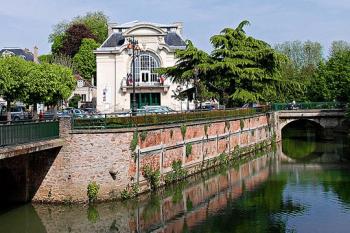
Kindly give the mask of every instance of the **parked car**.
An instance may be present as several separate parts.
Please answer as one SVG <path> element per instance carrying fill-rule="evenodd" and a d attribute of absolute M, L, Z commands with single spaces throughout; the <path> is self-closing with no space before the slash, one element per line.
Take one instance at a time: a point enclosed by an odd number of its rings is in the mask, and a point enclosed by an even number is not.
<path fill-rule="evenodd" d="M 26 111 L 24 106 L 13 106 L 15 107 L 11 107 L 11 118 L 13 121 L 26 120 L 31 119 L 32 117 L 30 113 Z"/>
<path fill-rule="evenodd" d="M 151 113 L 160 114 L 172 113 L 176 112 L 172 109 L 166 106 L 162 106 L 157 105 L 153 106 L 144 106 L 140 109 L 138 110 L 141 112 L 145 112 L 145 114 Z"/>

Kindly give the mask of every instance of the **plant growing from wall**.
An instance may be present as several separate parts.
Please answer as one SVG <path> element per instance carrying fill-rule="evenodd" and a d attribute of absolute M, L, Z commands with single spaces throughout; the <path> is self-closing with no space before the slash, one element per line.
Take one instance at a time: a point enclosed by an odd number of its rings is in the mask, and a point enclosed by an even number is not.
<path fill-rule="evenodd" d="M 230 130 L 230 123 L 227 119 L 225 122 L 225 129 Z"/>
<path fill-rule="evenodd" d="M 204 124 L 204 132 L 206 137 L 208 138 L 208 129 L 209 125 L 208 124 Z"/>
<path fill-rule="evenodd" d="M 181 125 L 181 127 L 180 128 L 183 139 L 184 141 L 185 139 L 187 128 L 187 126 L 185 125 Z"/>
<path fill-rule="evenodd" d="M 242 131 L 244 127 L 244 120 L 242 119 L 240 119 L 240 127 Z"/>
<path fill-rule="evenodd" d="M 100 186 L 94 181 L 93 181 L 89 183 L 87 187 L 87 194 L 89 202 L 92 203 L 96 200 L 99 192 Z"/>
<path fill-rule="evenodd" d="M 142 142 L 144 142 L 147 136 L 147 131 L 142 131 L 140 134 L 140 138 Z"/>
<path fill-rule="evenodd" d="M 188 143 L 189 144 L 186 144 L 185 152 L 186 156 L 187 157 L 192 154 L 192 144 Z"/>
<path fill-rule="evenodd" d="M 160 183 L 160 173 L 159 169 L 155 170 L 152 169 L 149 165 L 145 165 L 143 168 L 143 175 L 147 181 L 149 185 L 151 190 L 156 190 Z"/>
<path fill-rule="evenodd" d="M 128 185 L 121 193 L 121 195 L 120 193 L 122 199 L 124 200 L 136 197 L 138 195 L 139 191 L 140 188 L 138 183 L 135 183 L 130 186 Z"/>
<path fill-rule="evenodd" d="M 228 155 L 225 153 L 221 153 L 219 156 L 220 165 L 221 164 L 227 164 L 229 162 Z"/>
<path fill-rule="evenodd" d="M 165 183 L 169 183 L 176 182 L 186 177 L 187 175 L 187 171 L 185 171 L 182 167 L 182 161 L 180 160 L 174 160 L 172 163 L 172 171 L 167 174 L 164 179 Z"/>
<path fill-rule="evenodd" d="M 173 136 L 173 132 L 174 134 L 173 129 L 171 129 L 170 132 L 170 137 L 172 140 Z"/>
<path fill-rule="evenodd" d="M 133 137 L 130 144 L 130 149 L 133 153 L 135 151 L 138 144 L 138 132 L 136 129 L 133 134 Z"/>

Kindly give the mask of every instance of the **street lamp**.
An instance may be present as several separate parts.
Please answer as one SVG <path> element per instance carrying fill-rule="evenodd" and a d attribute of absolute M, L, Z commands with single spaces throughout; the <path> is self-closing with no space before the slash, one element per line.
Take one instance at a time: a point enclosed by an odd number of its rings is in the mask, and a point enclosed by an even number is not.
<path fill-rule="evenodd" d="M 132 38 L 128 39 L 127 51 L 128 55 L 132 57 L 132 81 L 133 87 L 132 106 L 132 115 L 135 116 L 137 111 L 136 101 L 135 84 L 135 58 L 138 57 L 139 57 L 141 49 L 140 48 L 137 41 L 133 35 Z"/>

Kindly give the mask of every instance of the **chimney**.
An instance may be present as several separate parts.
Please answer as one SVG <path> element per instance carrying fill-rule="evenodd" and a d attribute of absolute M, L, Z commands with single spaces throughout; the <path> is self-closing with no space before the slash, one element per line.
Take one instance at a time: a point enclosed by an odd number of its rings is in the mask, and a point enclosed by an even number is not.
<path fill-rule="evenodd" d="M 33 51 L 34 63 L 39 63 L 38 54 L 38 48 L 39 47 L 35 46 Z"/>
<path fill-rule="evenodd" d="M 183 22 L 174 22 L 173 24 L 177 26 L 177 31 L 181 36 L 183 33 Z"/>
<path fill-rule="evenodd" d="M 108 36 L 109 36 L 114 33 L 114 27 L 115 27 L 119 24 L 117 23 L 109 23 L 108 26 Z"/>

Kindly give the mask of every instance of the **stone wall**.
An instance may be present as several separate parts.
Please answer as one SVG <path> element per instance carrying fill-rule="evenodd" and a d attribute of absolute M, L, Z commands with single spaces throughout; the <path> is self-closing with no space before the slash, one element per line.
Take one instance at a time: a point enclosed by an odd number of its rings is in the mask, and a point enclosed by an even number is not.
<path fill-rule="evenodd" d="M 162 176 L 171 170 L 171 165 L 174 160 L 181 160 L 184 167 L 191 172 L 198 172 L 192 168 L 202 165 L 204 161 L 208 161 L 218 156 L 222 153 L 232 153 L 236 147 L 247 147 L 263 141 L 270 140 L 273 134 L 266 114 L 261 114 L 253 117 L 223 121 L 192 123 L 186 125 L 171 125 L 159 127 L 139 128 L 137 133 L 131 130 L 97 130 L 71 131 L 67 122 L 61 122 L 61 134 L 64 138 L 65 144 L 60 151 L 35 195 L 32 201 L 43 202 L 66 202 L 70 201 L 81 202 L 87 201 L 87 187 L 90 181 L 95 181 L 100 187 L 98 200 L 106 200 L 120 197 L 120 192 L 129 185 L 137 181 L 141 184 L 146 184 L 142 175 L 142 170 L 145 165 L 150 165 L 154 170 L 159 169 Z M 131 151 L 130 147 L 134 134 L 137 134 L 138 142 L 135 151 Z M 187 144 L 192 144 L 192 153 L 186 155 L 186 149 Z"/>

